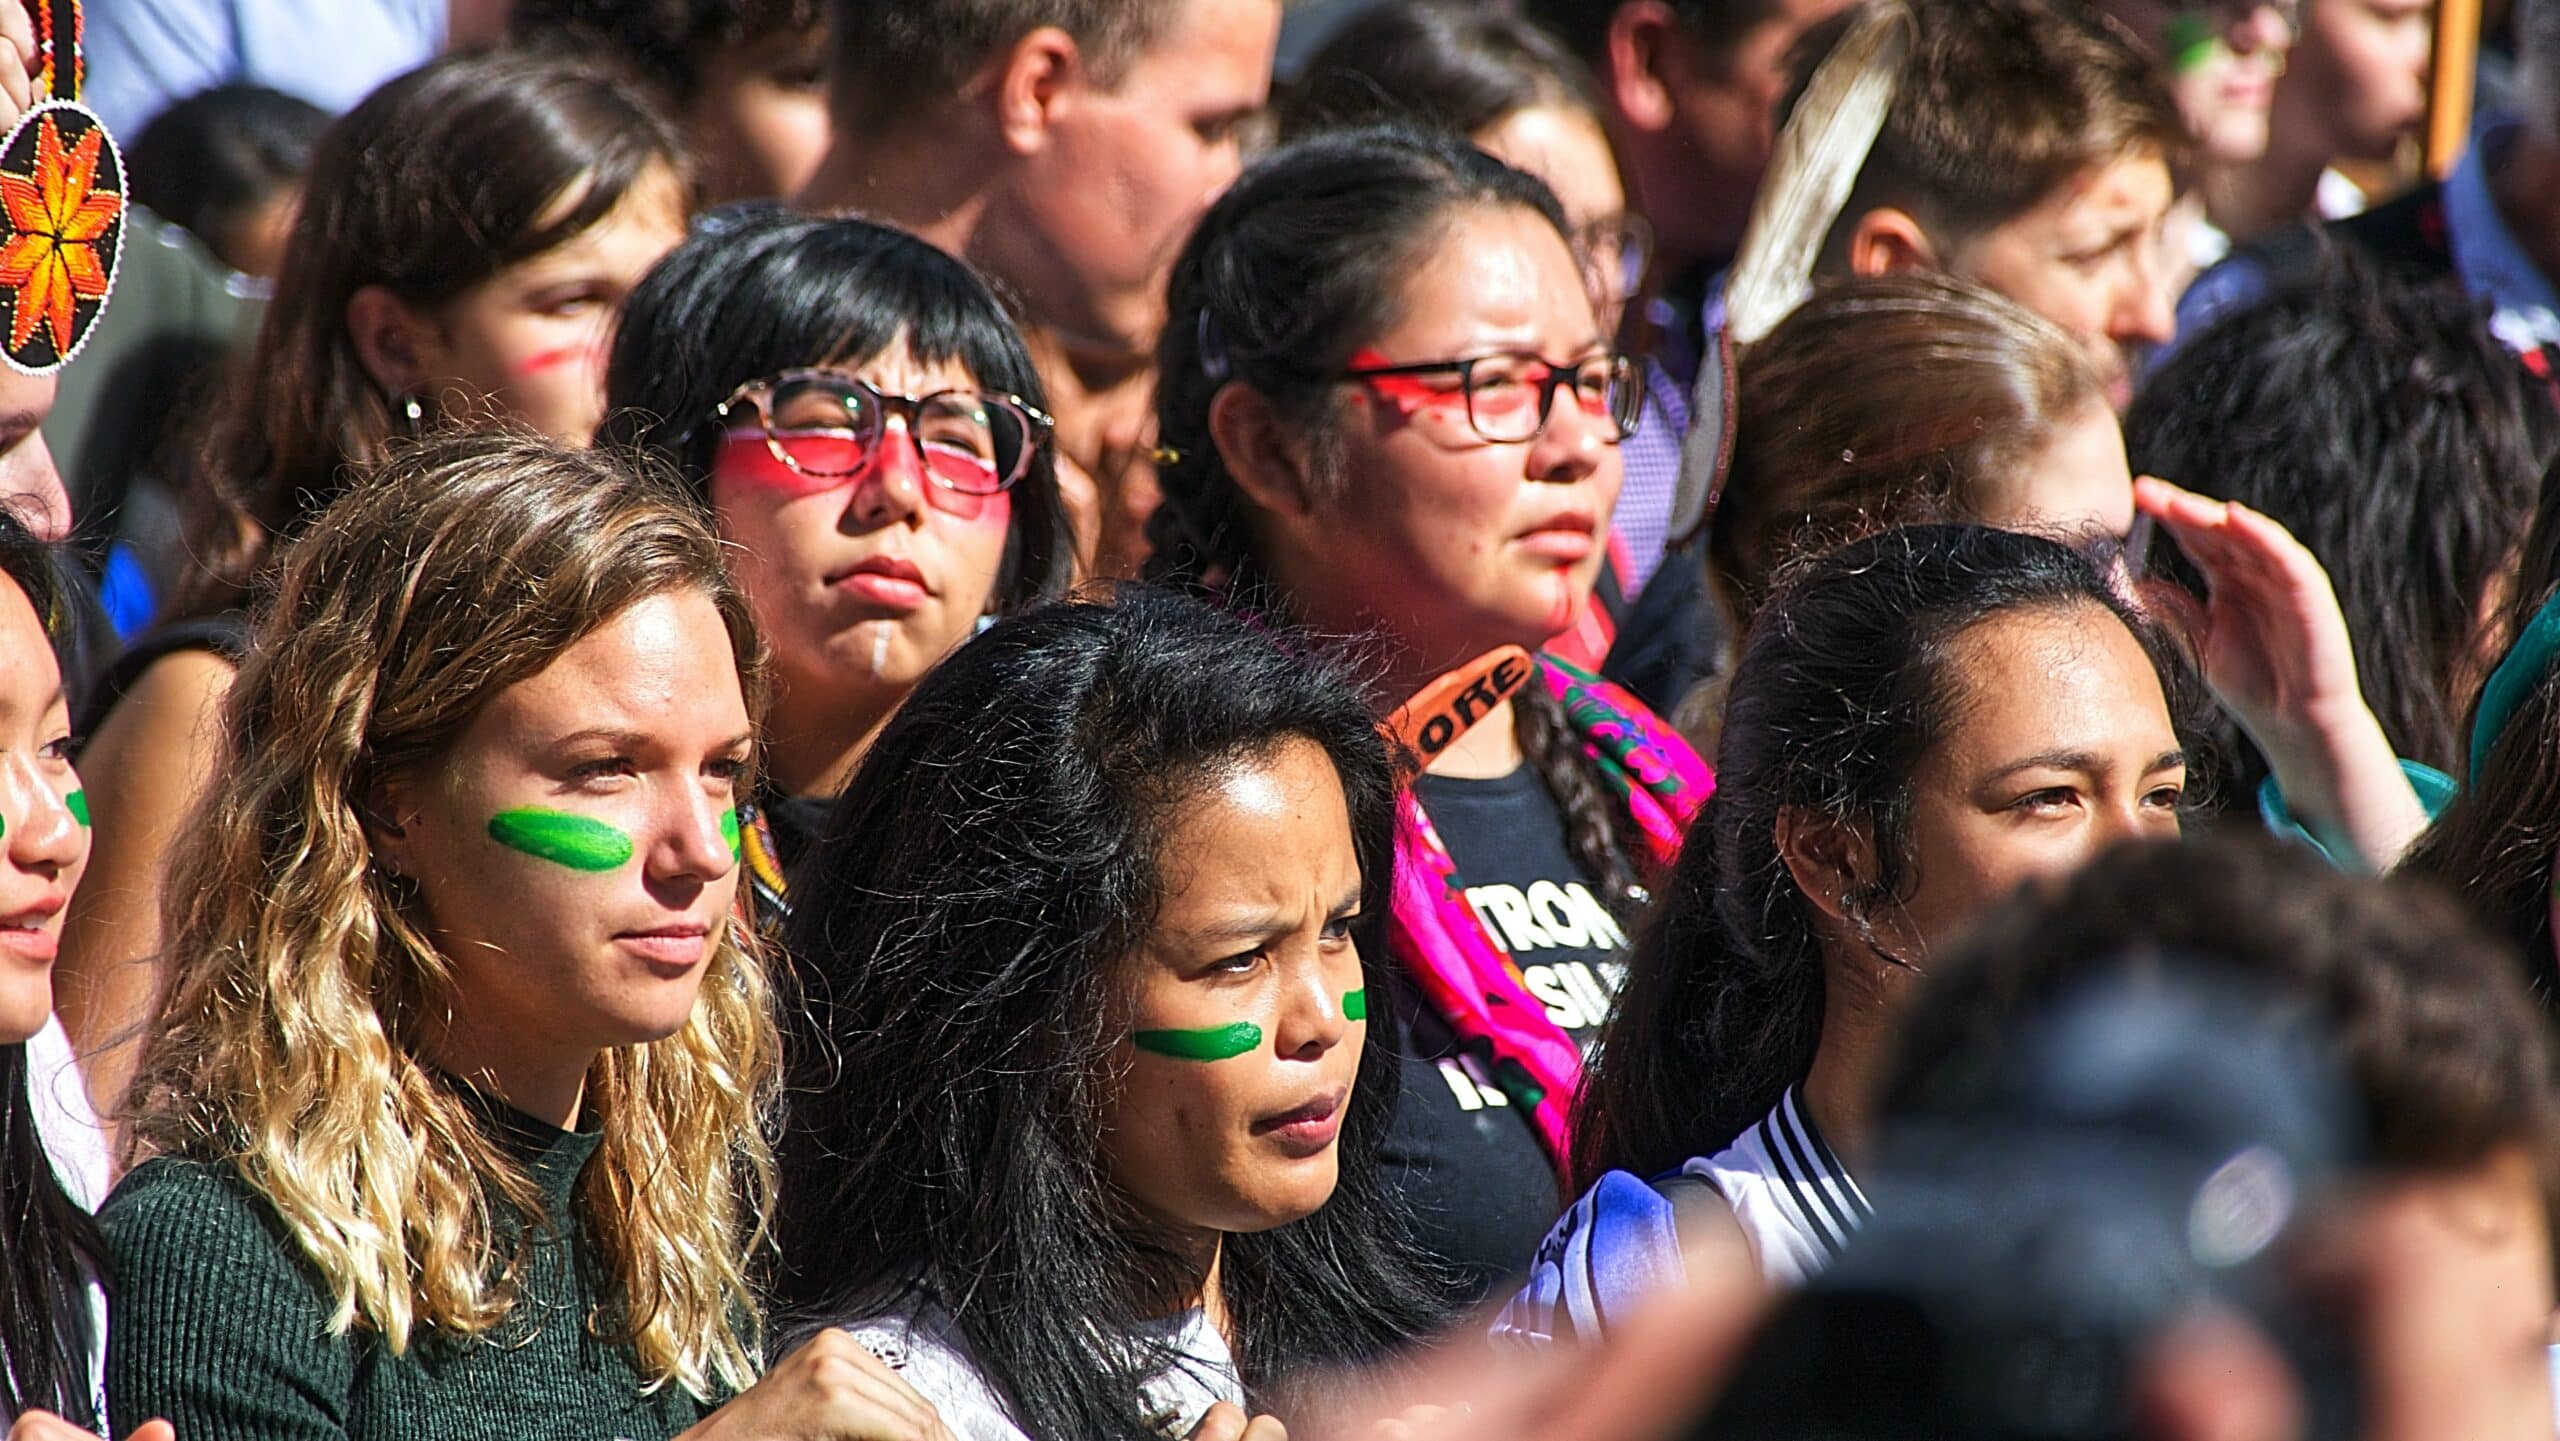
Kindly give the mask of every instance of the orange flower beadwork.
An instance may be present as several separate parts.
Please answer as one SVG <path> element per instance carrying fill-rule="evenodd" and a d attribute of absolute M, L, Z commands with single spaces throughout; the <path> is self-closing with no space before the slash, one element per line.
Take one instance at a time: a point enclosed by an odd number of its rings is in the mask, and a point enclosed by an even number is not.
<path fill-rule="evenodd" d="M 40 323 L 49 329 L 54 357 L 67 357 L 75 347 L 76 313 L 81 301 L 103 302 L 108 293 L 113 255 L 110 231 L 124 210 L 124 197 L 114 186 L 113 161 L 106 185 L 100 185 L 98 173 L 106 136 L 95 123 L 79 126 L 77 139 L 66 145 L 56 119 L 64 111 L 48 110 L 36 114 L 34 165 L 26 173 L 0 168 L 0 211 L 6 211 L 7 237 L 0 245 L 0 284 L 13 294 L 7 349 L 14 354 L 26 351 Z"/>

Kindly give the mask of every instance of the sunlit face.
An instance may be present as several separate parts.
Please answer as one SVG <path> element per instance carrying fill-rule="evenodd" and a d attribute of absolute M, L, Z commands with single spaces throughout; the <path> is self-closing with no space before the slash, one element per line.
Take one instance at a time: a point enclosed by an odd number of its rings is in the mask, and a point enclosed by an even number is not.
<path fill-rule="evenodd" d="M 2424 122 L 2428 104 L 2427 79 L 2432 55 L 2434 0 L 2306 0 L 2290 67 L 2279 88 L 2279 124 L 2305 125 L 2324 137 L 2342 160 L 2388 162 Z"/>
<path fill-rule="evenodd" d="M 0 503 L 41 540 L 57 541 L 69 536 L 74 522 L 69 496 L 40 428 L 53 409 L 57 384 L 52 376 L 31 377 L 0 367 Z"/>
<path fill-rule="evenodd" d="M 2176 837 L 2186 767 L 2155 668 L 2130 631 L 2112 613 L 2094 604 L 2076 603 L 2060 608 L 2002 613 L 1955 637 L 1946 647 L 1955 721 L 1923 758 L 1913 775 L 1904 905 L 1879 911 L 1878 933 L 1893 939 L 1895 954 L 1921 958 L 1954 937 L 1975 915 L 2031 878 L 2067 872 L 2120 840 Z"/>
<path fill-rule="evenodd" d="M 1977 500 L 1978 519 L 1992 526 L 2049 535 L 2066 541 L 2095 535 L 2122 539 L 2130 533 L 2135 519 L 2131 473 L 2118 417 L 2104 401 L 2093 399 L 2074 417 L 2055 427 L 2042 445 L 1993 482 Z"/>
<path fill-rule="evenodd" d="M 1595 116 L 1575 106 L 1541 103 L 1511 112 L 1471 137 L 1478 146 L 1493 156 L 1544 181 L 1556 194 L 1574 234 L 1586 241 L 1586 262 L 1594 282 L 1594 297 L 1605 331 L 1613 333 L 1631 287 L 1628 263 L 1641 264 L 1641 256 L 1627 257 L 1615 243 L 1627 218 L 1628 203 L 1608 139 Z"/>
<path fill-rule="evenodd" d="M 1365 1043 L 1366 983 L 1350 930 L 1361 904 L 1361 876 L 1342 787 L 1327 754 L 1311 741 L 1292 739 L 1211 775 L 1181 804 L 1161 846 L 1166 894 L 1154 931 L 1132 957 L 1131 1037 L 1114 1056 L 1122 1084 L 1111 1102 L 1104 1151 L 1112 1180 L 1152 1219 L 1176 1232 L 1259 1232 L 1302 1218 L 1323 1205 L 1337 1184 L 1339 1135 Z"/>
<path fill-rule="evenodd" d="M 635 184 L 619 205 L 581 233 L 486 280 L 434 313 L 418 359 L 443 410 L 456 415 L 497 414 L 567 443 L 585 444 L 603 415 L 605 365 L 620 304 L 644 273 L 684 237 L 684 190 L 673 171 L 661 167 Z"/>
<path fill-rule="evenodd" d="M 2024 211 L 1950 252 L 1946 260 L 1949 273 L 1985 286 L 2046 317 L 2082 341 L 2109 380 L 2110 399 L 2120 408 L 2130 402 L 2134 351 L 2168 341 L 2175 329 L 2161 237 L 2174 194 L 2167 166 L 2155 153 L 2136 152 L 2079 174 Z"/>
<path fill-rule="evenodd" d="M 52 1008 L 51 976 L 65 910 L 88 857 L 91 839 L 80 782 L 70 763 L 70 722 L 60 674 L 47 635 L 26 595 L 13 583 L 0 578 L 0 1045 L 20 1043 L 42 1028 Z"/>
<path fill-rule="evenodd" d="M 1243 128 L 1267 101 L 1279 20 L 1279 0 L 1183 0 L 1163 34 L 1131 63 L 1115 87 L 1078 86 L 1056 112 L 1046 153 L 1024 186 L 1028 225 L 1019 236 L 993 239 L 1003 259 L 990 265 L 1023 291 L 1034 321 L 1058 331 L 1071 348 L 1132 357 L 1150 353 L 1163 323 L 1166 283 L 1178 251 L 1204 209 L 1241 171 Z"/>
<path fill-rule="evenodd" d="M 1334 418 L 1343 468 L 1339 486 L 1309 514 L 1286 526 L 1264 527 L 1268 544 L 1289 548 L 1281 567 L 1300 605 L 1323 625 L 1382 626 L 1427 661 L 1451 666 L 1504 643 L 1536 648 L 1575 623 L 1591 599 L 1622 477 L 1613 422 L 1576 404 L 1569 388 L 1559 392 L 1536 439 L 1515 443 L 1487 442 L 1471 428 L 1456 374 L 1416 377 L 1393 392 L 1365 382 L 1345 382 Z M 1396 321 L 1363 350 L 1398 365 L 1525 350 L 1562 365 L 1604 352 L 1604 343 L 1569 246 L 1548 222 L 1528 209 L 1474 208 L 1454 214 L 1410 266 Z"/>
<path fill-rule="evenodd" d="M 749 751 L 749 722 L 728 632 L 707 595 L 684 589 L 642 599 L 563 651 L 547 669 L 496 694 L 430 773 L 391 784 L 380 806 L 390 823 L 374 840 L 391 867 L 414 880 L 438 950 L 451 964 L 459 1023 L 479 1028 L 474 1050 L 575 1057 L 664 1038 L 686 1024 L 712 952 L 729 922 L 737 878 L 734 807 Z"/>
<path fill-rule="evenodd" d="M 825 99 L 824 27 L 763 32 L 715 51 L 704 62 L 685 118 L 691 144 L 702 170 L 700 178 L 704 204 L 798 195 L 807 187 L 832 137 Z"/>
<path fill-rule="evenodd" d="M 949 651 L 968 638 L 990 607 L 1005 554 L 1012 512 L 1010 492 L 984 496 L 959 494 L 928 477 L 904 416 L 888 420 L 885 440 L 868 472 L 844 481 L 815 480 L 794 472 L 769 452 L 753 413 L 740 415 L 716 454 L 708 489 L 721 534 L 734 544 L 731 570 L 757 613 L 781 684 L 793 697 L 841 697 L 850 709 L 886 711 Z M 868 363 L 846 368 L 888 393 L 919 397 L 943 390 L 984 388 L 954 360 L 928 364 L 915 360 L 902 340 Z M 784 416 L 784 425 L 817 418 Z"/>
<path fill-rule="evenodd" d="M 2284 71 L 2293 32 L 2291 0 L 2259 0 L 2106 0 L 2106 8 L 2157 54 L 2188 131 L 2204 161 L 2227 167 L 2257 161 L 2266 151 L 2270 111 L 2276 80 Z"/>

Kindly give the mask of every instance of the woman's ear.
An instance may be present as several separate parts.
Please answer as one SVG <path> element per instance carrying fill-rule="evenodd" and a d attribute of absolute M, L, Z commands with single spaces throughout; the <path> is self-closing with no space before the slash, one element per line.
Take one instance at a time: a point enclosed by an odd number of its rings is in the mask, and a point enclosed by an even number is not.
<path fill-rule="evenodd" d="M 440 333 L 427 316 L 383 286 L 369 284 L 353 293 L 346 306 L 345 325 L 356 355 L 372 380 L 387 394 L 395 397 L 415 393 L 444 368 L 438 363 L 446 350 Z"/>
<path fill-rule="evenodd" d="M 1868 827 L 1797 807 L 1783 807 L 1775 823 L 1775 848 L 1799 889 L 1818 910 L 1835 921 L 1852 924 L 1849 897 L 1868 894 L 1882 875 Z"/>
<path fill-rule="evenodd" d="M 407 787 L 388 781 L 375 784 L 357 802 L 357 813 L 378 867 L 395 875 L 414 876 L 410 853 L 414 846 L 409 823 L 415 816 L 415 808 L 408 803 Z"/>
<path fill-rule="evenodd" d="M 1209 416 L 1211 437 L 1230 477 L 1257 509 L 1283 519 L 1303 519 L 1313 508 L 1312 489 L 1308 484 L 1307 446 L 1304 437 L 1283 423 L 1267 399 L 1248 385 L 1230 382 L 1213 397 Z"/>
<path fill-rule="evenodd" d="M 1934 245 L 1917 219 L 1902 209 L 1879 206 L 1860 215 L 1850 234 L 1847 257 L 1850 273 L 1861 278 L 1908 272 L 1935 272 L 1945 269 Z"/>

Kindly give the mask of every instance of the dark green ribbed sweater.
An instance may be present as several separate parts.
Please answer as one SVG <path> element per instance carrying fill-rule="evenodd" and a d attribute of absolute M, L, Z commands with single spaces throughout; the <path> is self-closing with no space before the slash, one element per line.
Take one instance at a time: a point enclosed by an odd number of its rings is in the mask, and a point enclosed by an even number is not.
<path fill-rule="evenodd" d="M 167 1417 L 185 1441 L 539 1441 L 662 1441 L 701 1417 L 705 1409 L 672 1384 L 646 1396 L 628 1349 L 595 1339 L 587 1322 L 597 1303 L 584 1224 L 538 1229 L 521 1298 L 499 1329 L 460 1344 L 421 1328 L 406 1355 L 394 1357 L 370 1331 L 329 1334 L 330 1298 L 317 1270 L 289 1237 L 279 1216 L 233 1167 L 164 1157 L 142 1164 L 117 1187 L 100 1213 L 114 1281 L 106 1391 L 118 1435 L 153 1417 Z M 492 1131 L 528 1169 L 552 1216 L 570 1216 L 574 1183 L 601 1135 L 566 1132 L 491 1105 Z"/>

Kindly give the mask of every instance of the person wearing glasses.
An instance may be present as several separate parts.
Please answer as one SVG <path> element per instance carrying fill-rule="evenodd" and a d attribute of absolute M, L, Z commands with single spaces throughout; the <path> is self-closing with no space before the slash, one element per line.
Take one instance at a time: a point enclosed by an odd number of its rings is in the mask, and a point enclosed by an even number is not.
<path fill-rule="evenodd" d="M 1507 646 L 1535 652 L 1590 605 L 1641 390 L 1593 310 L 1557 199 L 1543 183 L 1454 138 L 1378 129 L 1312 137 L 1269 156 L 1211 208 L 1174 269 L 1158 399 L 1165 501 L 1151 524 L 1157 575 L 1222 595 L 1231 605 L 1342 637 L 1371 657 L 1384 704 L 1428 693 L 1449 703 L 1414 707 L 1431 761 L 1400 808 L 1400 863 L 1388 939 L 1399 982 L 1372 1019 L 1402 1032 L 1403 1094 L 1384 1155 L 1391 1192 L 1428 1248 L 1477 1296 L 1523 1260 L 1558 1210 L 1568 1107 L 1587 1043 L 1610 1011 L 1628 926 L 1711 784 L 1696 757 L 1630 697 L 1550 657 L 1484 657 Z"/>
<path fill-rule="evenodd" d="M 868 744 L 924 673 L 990 616 L 1063 594 L 1074 554 L 1058 493 L 1042 389 L 1021 337 L 994 294 L 962 263 L 909 234 L 857 219 L 804 217 L 772 205 L 717 211 L 640 283 L 627 303 L 607 371 L 608 416 L 598 442 L 639 446 L 673 463 L 733 547 L 731 564 L 772 650 L 777 690 L 767 722 L 764 792 L 748 812 L 743 844 L 764 919 L 778 925 L 788 906 L 787 878 Z"/>

